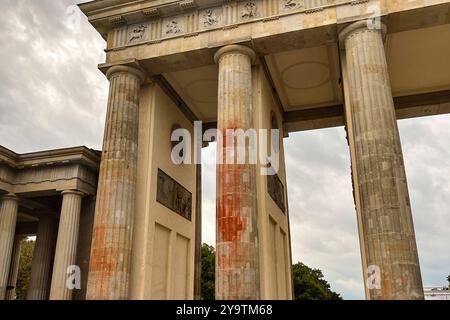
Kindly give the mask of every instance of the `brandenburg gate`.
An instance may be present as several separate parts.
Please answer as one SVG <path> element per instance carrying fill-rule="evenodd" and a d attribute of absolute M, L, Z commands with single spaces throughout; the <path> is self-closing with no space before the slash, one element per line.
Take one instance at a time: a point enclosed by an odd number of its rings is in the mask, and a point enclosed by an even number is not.
<path fill-rule="evenodd" d="M 4 148 L 0 149 L 0 298 L 10 299 L 14 294 L 21 236 L 37 235 L 28 299 L 199 299 L 201 227 L 201 147 L 213 140 L 218 141 L 218 158 L 237 150 L 228 134 L 207 135 L 214 128 L 220 133 L 241 130 L 279 130 L 280 136 L 269 136 L 270 145 L 278 145 L 279 152 L 261 161 L 238 164 L 217 162 L 217 192 L 216 297 L 220 299 L 293 299 L 291 248 L 283 140 L 292 132 L 340 126 L 345 126 L 352 164 L 351 169 L 362 259 L 362 269 L 367 299 L 424 299 L 422 281 L 397 119 L 450 113 L 450 1 L 399 0 L 395 1 L 345 0 L 97 0 L 81 4 L 80 8 L 92 25 L 106 41 L 106 61 L 98 67 L 111 82 L 102 152 L 81 147 L 19 155 Z M 180 140 L 184 147 L 181 155 L 198 161 L 178 163 L 173 161 L 173 131 L 183 129 L 201 141 Z M 70 267 L 80 267 L 81 287 L 72 290 L 66 286 Z M 269 174 L 260 174 L 276 161 L 279 165 Z M 251 151 L 250 143 L 244 143 L 244 151 Z"/>

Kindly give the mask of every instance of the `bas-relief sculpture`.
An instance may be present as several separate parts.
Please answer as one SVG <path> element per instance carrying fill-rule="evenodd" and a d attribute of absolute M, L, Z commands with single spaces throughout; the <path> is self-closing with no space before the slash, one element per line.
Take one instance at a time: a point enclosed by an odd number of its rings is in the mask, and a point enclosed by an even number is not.
<path fill-rule="evenodd" d="M 191 221 L 192 217 L 192 195 L 189 191 L 159 168 L 158 171 L 157 194 L 157 201 L 171 210 L 183 217 Z"/>
<path fill-rule="evenodd" d="M 284 192 L 284 188 L 283 184 L 281 180 L 277 174 L 273 175 L 268 175 L 267 178 L 267 189 L 269 194 L 272 199 L 277 205 L 281 210 L 284 213 L 286 213 L 285 197 Z"/>
<path fill-rule="evenodd" d="M 284 8 L 289 9 L 297 9 L 303 7 L 303 2 L 305 1 L 293 0 L 284 0 Z"/>
<path fill-rule="evenodd" d="M 202 31 L 218 27 L 222 27 L 227 29 L 236 27 L 241 23 L 263 18 L 263 1 L 259 0 L 253 1 L 245 1 L 229 2 L 237 9 L 237 17 L 233 18 L 232 10 L 226 13 L 223 7 L 216 7 L 206 8 L 199 11 L 195 9 L 194 2 L 189 1 L 189 5 L 186 4 L 180 5 L 186 13 L 172 16 L 161 17 L 158 8 L 144 10 L 142 14 L 152 20 L 131 26 L 126 43 L 119 41 L 114 42 L 114 47 L 120 47 L 126 45 L 132 45 L 152 40 L 151 41 L 183 35 L 187 32 L 194 35 L 197 35 L 196 31 Z M 319 5 L 314 1 L 294 0 L 277 1 L 280 14 L 289 14 L 293 12 L 306 9 L 304 13 L 309 14 L 322 10 L 321 4 Z M 162 34 L 158 31 L 151 38 L 145 35 L 150 31 L 150 23 L 157 23 L 159 20 L 163 27 Z M 190 17 L 198 15 L 198 21 L 195 25 L 193 30 L 185 27 L 189 22 Z M 115 23 L 122 25 L 124 20 L 120 17 L 115 17 L 110 19 L 120 21 Z M 120 33 L 121 27 L 118 27 L 115 32 Z M 335 5 L 335 2 L 330 3 Z M 225 23 L 225 20 L 230 22 Z"/>
<path fill-rule="evenodd" d="M 147 28 L 148 28 L 148 25 L 142 24 L 139 25 L 134 27 L 131 32 L 129 36 L 129 42 L 138 41 L 143 39 L 145 33 Z"/>
<path fill-rule="evenodd" d="M 174 20 L 170 20 L 166 25 L 166 32 L 164 32 L 168 35 L 173 34 L 178 34 L 182 32 L 182 29 L 178 20 L 172 19 Z"/>
<path fill-rule="evenodd" d="M 257 6 L 255 2 L 252 1 L 250 2 L 245 3 L 241 12 L 241 18 L 248 19 L 254 18 L 258 16 L 258 10 Z"/>
<path fill-rule="evenodd" d="M 203 15 L 203 23 L 205 27 L 209 27 L 215 25 L 219 23 L 219 20 L 214 9 L 206 9 Z"/>

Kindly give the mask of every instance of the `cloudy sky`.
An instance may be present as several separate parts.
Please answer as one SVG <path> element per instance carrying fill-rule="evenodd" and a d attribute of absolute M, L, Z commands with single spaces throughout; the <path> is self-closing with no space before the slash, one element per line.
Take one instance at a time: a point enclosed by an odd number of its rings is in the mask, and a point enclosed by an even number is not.
<path fill-rule="evenodd" d="M 104 42 L 83 16 L 79 21 L 73 4 L 85 1 L 63 0 L 0 0 L 0 97 L 0 144 L 19 153 L 80 145 L 101 149 L 108 90 L 108 82 L 96 68 L 98 63 L 104 62 Z M 322 270 L 334 289 L 348 299 L 360 299 L 364 297 L 355 212 L 352 197 L 349 156 L 343 127 L 292 134 L 285 140 L 291 221 L 293 259 Z M 450 273 L 450 204 L 450 115 L 400 121 L 400 131 L 403 145 L 424 285 L 444 285 L 446 276 Z M 215 244 L 215 166 L 208 163 L 203 170 L 204 192 L 203 214 L 204 218 L 204 242 Z M 214 146 L 204 150 L 205 156 L 214 156 Z"/>

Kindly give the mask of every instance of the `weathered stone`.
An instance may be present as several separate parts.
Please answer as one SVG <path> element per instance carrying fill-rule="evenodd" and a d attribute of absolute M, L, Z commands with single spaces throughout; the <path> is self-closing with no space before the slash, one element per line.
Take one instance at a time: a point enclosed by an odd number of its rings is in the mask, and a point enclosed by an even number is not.
<path fill-rule="evenodd" d="M 17 236 L 16 234 L 14 241 L 13 249 L 11 257 L 11 261 L 9 274 L 8 281 L 8 289 L 6 293 L 5 300 L 15 300 L 17 297 L 17 293 L 16 288 L 19 269 L 20 256 L 21 248 L 21 244 L 24 238 L 23 236 Z"/>
<path fill-rule="evenodd" d="M 85 250 L 77 260 L 85 271 L 89 262 L 87 299 L 190 299 L 199 293 L 200 199 L 200 168 L 170 163 L 170 130 L 175 124 L 192 131 L 192 121 L 203 120 L 212 128 L 216 122 L 217 79 L 219 83 L 217 124 L 222 133 L 228 129 L 269 129 L 273 116 L 283 133 L 343 125 L 346 118 L 352 160 L 359 231 L 368 299 L 422 299 L 422 287 L 404 167 L 392 96 L 394 92 L 398 118 L 448 113 L 450 109 L 447 73 L 446 53 L 449 47 L 443 44 L 448 31 L 450 0 L 416 1 L 329 1 L 325 0 L 281 1 L 271 0 L 237 1 L 208 0 L 197 7 L 195 1 L 156 1 L 98 0 L 79 5 L 107 42 L 106 63 L 99 66 L 111 82 L 91 249 L 91 221 L 82 241 L 77 242 L 80 194 L 65 191 L 52 285 L 52 299 L 69 299 L 71 295 L 66 286 L 68 264 L 73 264 L 77 245 Z M 217 217 L 217 299 L 288 299 L 292 297 L 290 239 L 283 149 L 277 176 L 267 177 L 257 174 L 266 164 L 218 164 Z M 0 194 L 20 194 L 28 213 L 17 214 L 17 203 L 3 202 L 0 211 L 0 258 L 0 291 L 9 272 L 12 287 L 15 256 L 11 251 L 16 217 L 22 218 L 16 229 L 22 235 L 36 234 L 38 210 L 51 201 L 58 202 L 60 190 L 78 190 L 93 197 L 96 192 L 98 153 L 86 148 L 74 148 L 19 155 L 0 146 Z M 43 287 L 47 266 L 36 267 L 37 261 L 49 259 L 48 246 L 43 245 L 43 225 L 39 225 L 30 297 L 43 298 L 45 293 L 32 293 L 35 287 Z M 373 27 L 381 20 L 389 26 L 390 83 L 380 30 L 368 30 L 366 20 L 356 23 L 341 33 L 342 69 L 339 64 L 339 31 L 348 24 L 369 17 Z M 158 169 L 163 170 L 185 190 L 169 191 L 162 199 L 158 193 Z M 420 62 L 408 64 L 402 43 L 415 48 L 423 41 L 434 44 L 433 50 L 410 55 Z M 404 74 L 422 75 L 427 78 L 412 84 Z M 225 144 L 219 152 L 223 157 L 230 140 L 222 135 Z M 345 85 L 345 104 L 341 94 L 341 76 Z M 221 48 L 216 55 L 219 71 L 215 67 L 212 53 Z M 145 83 L 146 73 L 153 76 L 154 83 Z M 48 208 L 54 211 L 59 204 L 52 203 Z M 435 55 L 438 62 L 427 64 Z M 434 43 L 426 38 L 432 33 Z"/>
<path fill-rule="evenodd" d="M 383 43 L 384 25 L 381 30 L 371 28 L 368 21 L 359 21 L 344 29 L 340 35 L 342 45 L 345 46 L 345 62 L 348 73 L 347 85 L 349 92 L 349 108 L 353 125 L 350 131 L 353 135 L 355 158 L 356 188 L 359 188 L 361 211 L 358 216 L 360 220 L 360 233 L 364 265 L 367 280 L 366 284 L 370 299 L 423 299 L 423 290 L 412 217 L 403 158 Z"/>
<path fill-rule="evenodd" d="M 110 91 L 99 179 L 89 271 L 87 299 L 128 299 L 131 253 L 131 242 L 134 216 L 137 167 L 138 111 L 140 86 L 146 76 L 138 69 L 122 66 L 115 66 L 108 70 L 107 75 L 110 81 Z"/>
<path fill-rule="evenodd" d="M 42 214 L 39 220 L 34 251 L 33 255 L 30 279 L 27 295 L 27 300 L 47 300 L 49 297 L 51 277 L 53 262 L 53 258 L 55 222 L 51 214 Z"/>
<path fill-rule="evenodd" d="M 79 224 L 82 198 L 84 194 L 78 191 L 69 190 L 62 192 L 63 199 L 62 204 L 55 255 L 53 267 L 53 271 L 51 283 L 50 296 L 50 300 L 71 300 L 73 291 L 68 285 L 70 267 L 74 266 L 76 261 L 76 252 L 78 241 Z"/>
<path fill-rule="evenodd" d="M 247 163 L 243 164 L 233 164 L 227 163 L 227 148 L 231 148 L 233 143 L 236 160 L 237 148 L 236 143 L 226 136 L 228 129 L 233 133 L 239 129 L 246 130 L 253 127 L 252 90 L 251 66 L 255 59 L 255 53 L 247 47 L 236 45 L 230 45 L 219 50 L 215 55 L 215 59 L 219 66 L 218 128 L 222 134 L 222 145 L 217 152 L 223 154 L 223 164 L 217 164 L 217 209 L 216 270 L 216 299 L 238 300 L 249 299 L 254 300 L 260 298 L 259 283 L 259 265 L 256 188 L 256 165 Z"/>
<path fill-rule="evenodd" d="M 16 224 L 18 209 L 18 198 L 12 194 L 1 197 L 0 212 L 0 282 L 0 300 L 5 299 L 7 285 L 12 256 Z"/>
<path fill-rule="evenodd" d="M 61 190 L 79 190 L 84 194 L 92 196 L 96 191 L 98 166 L 100 159 L 99 152 L 85 147 L 78 147 L 21 154 L 17 154 L 5 148 L 0 146 L 0 192 L 9 191 L 10 195 L 5 195 L 6 202 L 0 201 L 0 207 L 6 212 L 0 212 L 0 241 L 8 239 L 12 232 L 14 243 L 13 249 L 10 255 L 0 250 L 0 267 L 8 264 L 7 258 L 11 259 L 8 266 L 9 270 L 8 288 L 5 299 L 15 299 L 16 294 L 15 290 L 18 262 L 19 240 L 33 235 L 37 236 L 33 257 L 31 275 L 26 299 L 37 300 L 49 299 L 49 295 L 54 257 L 58 260 L 65 259 L 64 256 L 72 256 L 65 247 L 57 250 L 59 254 L 55 255 L 56 235 L 56 218 L 61 205 Z M 62 227 L 63 232 L 59 233 L 60 239 L 65 237 L 64 243 L 77 246 L 79 243 L 72 232 L 77 228 L 76 219 L 68 222 L 69 226 Z M 61 267 L 62 272 L 58 275 L 61 285 L 64 289 L 68 277 L 67 268 Z M 18 201 L 14 194 L 20 194 L 21 204 L 19 212 L 17 204 L 12 207 L 11 200 Z M 93 212 L 86 210 L 84 219 L 93 219 Z M 84 238 L 88 237 L 87 243 L 91 241 L 90 230 L 86 230 Z M 71 295 L 59 295 L 56 299 L 68 299 Z M 85 286 L 86 275 L 82 274 L 82 282 Z M 63 214 L 67 206 L 63 200 Z M 69 264 L 74 266 L 76 261 Z M 67 197 L 64 192 L 63 198 Z M 15 223 L 12 218 L 16 219 Z"/>

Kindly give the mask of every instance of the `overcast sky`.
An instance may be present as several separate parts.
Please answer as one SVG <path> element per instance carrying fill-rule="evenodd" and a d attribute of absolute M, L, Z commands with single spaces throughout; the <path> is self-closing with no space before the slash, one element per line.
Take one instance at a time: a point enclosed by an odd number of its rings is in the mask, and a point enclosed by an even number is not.
<path fill-rule="evenodd" d="M 101 149 L 108 90 L 108 82 L 97 69 L 97 64 L 104 61 L 104 41 L 83 17 L 79 28 L 71 5 L 85 1 L 61 0 L 0 0 L 0 102 L 0 144 L 19 153 L 80 145 Z M 322 270 L 333 289 L 348 299 L 364 299 L 362 274 L 355 214 L 352 196 L 349 155 L 343 127 L 323 130 L 292 134 L 285 141 L 292 240 L 293 259 Z M 402 139 L 424 285 L 446 285 L 445 277 L 450 274 L 450 115 L 399 121 Z M 204 241 L 215 244 L 215 167 L 209 164 L 203 167 L 203 189 Z M 204 150 L 205 156 L 214 156 L 214 146 Z"/>

